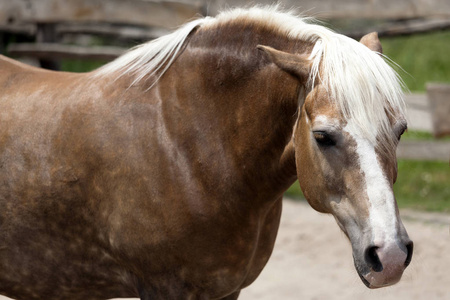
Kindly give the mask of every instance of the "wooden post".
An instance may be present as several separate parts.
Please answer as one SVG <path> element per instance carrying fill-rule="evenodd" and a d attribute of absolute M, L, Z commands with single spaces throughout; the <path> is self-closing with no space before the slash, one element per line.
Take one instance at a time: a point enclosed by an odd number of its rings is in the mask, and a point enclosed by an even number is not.
<path fill-rule="evenodd" d="M 36 42 L 39 43 L 51 43 L 56 42 L 56 35 L 55 24 L 53 23 L 38 23 L 37 26 Z M 58 61 L 52 59 L 44 58 L 40 58 L 39 61 L 41 67 L 46 69 L 53 70 L 60 70 L 60 65 Z"/>
<path fill-rule="evenodd" d="M 430 111 L 432 118 L 433 128 L 433 132 L 436 137 L 442 137 L 450 135 L 450 84 L 429 83 L 427 86 L 427 95 L 430 107 Z"/>

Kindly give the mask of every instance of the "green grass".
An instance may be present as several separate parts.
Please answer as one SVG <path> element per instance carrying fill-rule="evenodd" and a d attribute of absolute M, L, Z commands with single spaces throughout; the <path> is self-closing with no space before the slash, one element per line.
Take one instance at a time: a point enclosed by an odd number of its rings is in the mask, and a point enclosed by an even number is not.
<path fill-rule="evenodd" d="M 413 140 L 420 141 L 435 141 L 437 140 L 433 135 L 432 133 L 424 131 L 414 130 L 408 130 L 402 135 L 401 140 L 404 141 L 409 141 Z M 440 141 L 450 141 L 450 136 L 446 136 L 438 139 Z"/>
<path fill-rule="evenodd" d="M 399 160 L 398 165 L 399 171 L 397 181 L 393 188 L 400 208 L 411 208 L 430 211 L 450 212 L 450 168 L 448 162 L 428 161 L 421 161 Z"/>
<path fill-rule="evenodd" d="M 410 91 L 425 91 L 426 82 L 450 82 L 450 31 L 439 32 L 400 37 L 385 38 L 381 39 L 383 47 L 384 53 L 404 69 L 407 73 L 398 70 Z"/>
<path fill-rule="evenodd" d="M 448 162 L 428 161 L 422 161 L 402 160 L 398 160 L 398 176 L 397 181 L 394 186 L 394 191 L 398 204 L 400 208 L 411 208 L 420 210 L 445 212 L 450 213 L 450 168 Z M 294 183 L 285 194 L 289 197 L 297 199 L 304 199 L 303 195 L 300 189 L 298 182 Z"/>
<path fill-rule="evenodd" d="M 73 72 L 88 72 L 96 69 L 100 67 L 106 63 L 102 61 L 90 61 L 78 59 L 79 60 L 75 59 L 70 60 L 66 59 L 61 61 L 61 69 L 62 71 Z"/>
<path fill-rule="evenodd" d="M 435 139 L 432 133 L 424 131 L 408 130 L 402 135 L 401 139 L 402 141 L 405 140 L 422 140 L 426 141 L 431 140 L 435 140 Z"/>
<path fill-rule="evenodd" d="M 304 196 L 301 190 L 298 180 L 285 192 L 285 196 L 296 199 L 304 199 Z"/>

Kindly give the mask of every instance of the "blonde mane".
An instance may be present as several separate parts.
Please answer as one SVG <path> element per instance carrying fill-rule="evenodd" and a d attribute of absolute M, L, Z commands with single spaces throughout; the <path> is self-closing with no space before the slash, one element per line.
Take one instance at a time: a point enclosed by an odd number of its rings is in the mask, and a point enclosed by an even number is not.
<path fill-rule="evenodd" d="M 402 82 L 398 75 L 386 61 L 381 54 L 372 51 L 362 44 L 354 40 L 320 25 L 314 24 L 314 19 L 296 16 L 293 12 L 281 12 L 277 5 L 268 7 L 255 7 L 247 9 L 233 9 L 221 13 L 215 18 L 208 17 L 192 21 L 170 34 L 139 46 L 98 70 L 95 76 L 100 76 L 117 72 L 120 76 L 126 74 L 135 75 L 134 84 L 150 74 L 154 74 L 164 66 L 157 79 L 168 69 L 190 33 L 197 28 L 214 30 L 214 27 L 227 22 L 254 22 L 271 28 L 275 31 L 290 38 L 311 42 L 315 44 L 309 58 L 312 62 L 312 68 L 310 74 L 309 84 L 312 89 L 318 80 L 328 90 L 331 100 L 335 102 L 345 118 L 353 123 L 361 134 L 375 145 L 381 136 L 382 147 L 386 149 L 392 149 L 391 145 L 396 139 L 393 134 L 388 114 L 395 114 L 401 117 L 405 116 L 405 105 L 403 99 Z"/>

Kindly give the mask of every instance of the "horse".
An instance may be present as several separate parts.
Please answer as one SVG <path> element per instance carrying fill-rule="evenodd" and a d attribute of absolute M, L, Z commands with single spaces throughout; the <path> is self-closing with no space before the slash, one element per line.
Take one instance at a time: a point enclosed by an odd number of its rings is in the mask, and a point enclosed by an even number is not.
<path fill-rule="evenodd" d="M 272 6 L 230 9 L 216 16 L 192 20 L 168 35 L 133 48 L 115 60 L 92 72 L 76 73 L 50 71 L 32 67 L 2 56 L 0 66 L 0 294 L 17 299 L 101 299 L 119 297 L 139 297 L 143 299 L 237 299 L 240 292 L 257 278 L 271 256 L 279 225 L 283 193 L 298 179 L 305 198 L 314 210 L 332 215 L 351 243 L 355 269 L 367 288 L 379 288 L 397 283 L 412 259 L 413 245 L 401 221 L 393 191 L 397 173 L 395 149 L 407 125 L 400 78 L 384 56 L 377 34 L 372 32 L 357 41 L 334 32 L 312 20 Z"/>

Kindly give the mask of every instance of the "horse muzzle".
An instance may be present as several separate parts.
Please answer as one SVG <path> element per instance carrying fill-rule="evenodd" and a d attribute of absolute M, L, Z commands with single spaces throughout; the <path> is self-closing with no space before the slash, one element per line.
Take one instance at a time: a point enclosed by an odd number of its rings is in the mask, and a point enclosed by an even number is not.
<path fill-rule="evenodd" d="M 389 286 L 397 283 L 401 278 L 404 271 L 411 261 L 413 250 L 413 242 L 408 239 L 406 242 L 393 241 L 392 243 L 379 245 L 372 245 L 366 248 L 360 258 L 358 259 L 354 256 L 355 266 L 362 281 L 367 287 L 373 289 Z"/>

